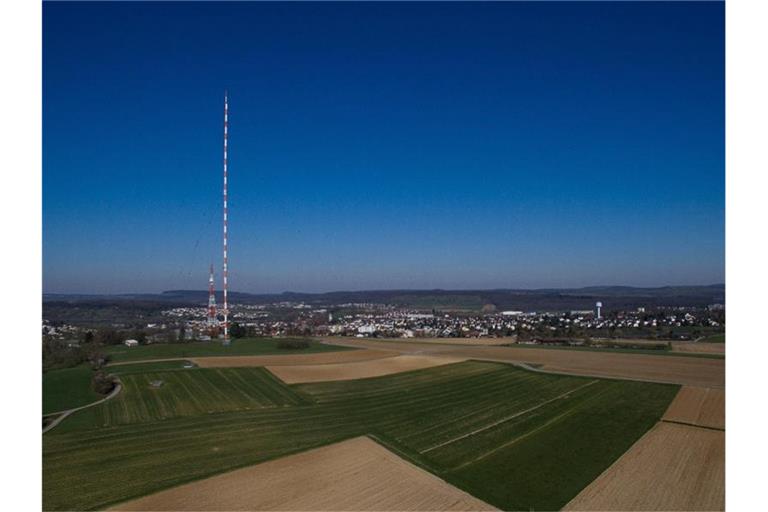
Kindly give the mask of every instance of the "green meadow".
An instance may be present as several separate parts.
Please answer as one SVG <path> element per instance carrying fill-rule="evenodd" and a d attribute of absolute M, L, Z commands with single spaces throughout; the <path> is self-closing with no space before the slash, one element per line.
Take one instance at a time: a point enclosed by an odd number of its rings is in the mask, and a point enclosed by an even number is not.
<path fill-rule="evenodd" d="M 313 340 L 309 340 L 309 347 L 302 349 L 283 349 L 278 347 L 278 342 L 291 338 L 244 338 L 235 340 L 228 346 L 224 346 L 220 341 L 177 343 L 160 343 L 130 347 L 123 345 L 117 345 L 105 347 L 104 352 L 110 356 L 110 362 L 125 362 L 156 359 L 219 356 L 234 356 L 257 355 L 312 353 L 347 350 L 353 350 L 352 348 L 323 344 Z"/>
<path fill-rule="evenodd" d="M 104 397 L 93 391 L 91 384 L 93 373 L 89 365 L 85 364 L 72 368 L 60 369 L 47 371 L 42 375 L 43 403 L 43 414 L 48 414 L 86 405 Z"/>

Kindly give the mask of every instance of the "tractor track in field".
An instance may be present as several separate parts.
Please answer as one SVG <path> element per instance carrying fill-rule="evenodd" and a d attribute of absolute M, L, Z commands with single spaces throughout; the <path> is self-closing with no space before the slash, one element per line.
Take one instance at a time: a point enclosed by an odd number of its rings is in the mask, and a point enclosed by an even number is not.
<path fill-rule="evenodd" d="M 419 453 L 427 453 L 435 449 L 439 448 L 474 435 L 487 430 L 538 409 L 548 404 L 565 397 L 579 390 L 592 385 L 598 382 L 598 380 L 591 381 L 538 404 L 535 406 L 500 419 L 480 428 L 425 449 Z"/>

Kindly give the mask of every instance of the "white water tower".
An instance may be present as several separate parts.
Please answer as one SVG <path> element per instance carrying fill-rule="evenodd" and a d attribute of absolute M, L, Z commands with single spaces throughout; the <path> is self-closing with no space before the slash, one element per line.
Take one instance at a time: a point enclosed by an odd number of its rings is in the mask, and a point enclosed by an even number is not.
<path fill-rule="evenodd" d="M 601 319 L 601 314 L 602 302 L 598 301 L 597 303 L 596 301 L 597 314 L 597 318 L 598 320 Z"/>

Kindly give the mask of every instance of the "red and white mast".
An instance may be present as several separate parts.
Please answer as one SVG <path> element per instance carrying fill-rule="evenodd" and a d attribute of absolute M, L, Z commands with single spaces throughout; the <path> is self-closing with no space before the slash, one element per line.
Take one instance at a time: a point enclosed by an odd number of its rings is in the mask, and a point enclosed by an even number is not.
<path fill-rule="evenodd" d="M 223 147 L 223 312 L 224 343 L 229 344 L 228 305 L 228 203 L 228 170 L 227 166 L 228 158 L 228 149 L 227 145 L 228 135 L 228 96 L 225 90 L 224 106 Z"/>
<path fill-rule="evenodd" d="M 217 322 L 217 315 L 215 293 L 214 275 L 214 271 L 213 264 L 210 265 L 209 284 L 209 297 L 208 306 L 207 321 L 209 328 L 213 328 Z"/>

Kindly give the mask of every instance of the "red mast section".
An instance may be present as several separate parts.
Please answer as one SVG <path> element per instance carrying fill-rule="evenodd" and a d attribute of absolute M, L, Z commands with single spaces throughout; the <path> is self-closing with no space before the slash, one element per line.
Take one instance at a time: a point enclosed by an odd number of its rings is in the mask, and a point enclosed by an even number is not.
<path fill-rule="evenodd" d="M 217 314 L 215 294 L 214 273 L 213 264 L 210 265 L 209 284 L 209 298 L 208 305 L 207 322 L 209 327 L 212 328 L 216 326 L 217 322 Z"/>

